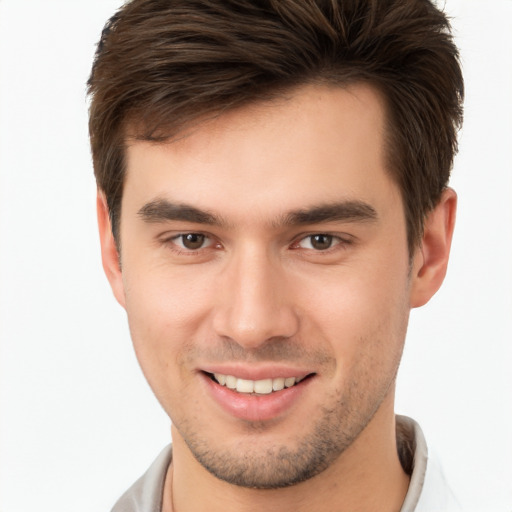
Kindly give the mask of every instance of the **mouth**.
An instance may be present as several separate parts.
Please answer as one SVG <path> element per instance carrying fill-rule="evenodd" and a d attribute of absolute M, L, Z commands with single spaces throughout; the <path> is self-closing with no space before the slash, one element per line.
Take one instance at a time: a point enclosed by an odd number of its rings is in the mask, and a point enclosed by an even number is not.
<path fill-rule="evenodd" d="M 249 395 L 269 395 L 295 386 L 309 378 L 315 374 L 311 374 L 295 377 L 281 377 L 256 380 L 243 379 L 232 375 L 228 375 L 217 373 L 212 373 L 204 372 L 208 377 L 219 385 L 227 388 L 238 393 Z"/>
<path fill-rule="evenodd" d="M 206 386 L 205 390 L 217 405 L 227 412 L 229 417 L 251 422 L 264 422 L 283 417 L 305 402 L 300 397 L 309 397 L 309 401 L 314 399 L 315 394 L 307 391 L 316 379 L 317 373 L 309 373 L 301 369 L 294 370 L 286 366 L 281 367 L 273 366 L 251 368 L 237 365 L 226 365 L 226 368 L 204 368 L 200 370 L 201 380 Z"/>

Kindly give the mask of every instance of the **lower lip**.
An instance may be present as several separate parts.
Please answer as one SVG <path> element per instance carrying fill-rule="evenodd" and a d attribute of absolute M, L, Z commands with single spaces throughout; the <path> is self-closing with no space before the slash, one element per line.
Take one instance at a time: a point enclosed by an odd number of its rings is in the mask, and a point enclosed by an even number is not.
<path fill-rule="evenodd" d="M 211 379 L 208 375 L 201 373 L 203 379 L 210 394 L 213 398 L 226 412 L 235 417 L 244 420 L 254 422 L 268 421 L 276 418 L 283 414 L 297 403 L 300 397 L 309 385 L 312 378 L 308 378 L 293 386 L 279 391 L 264 395 L 246 394 L 237 392 L 219 384 Z"/>

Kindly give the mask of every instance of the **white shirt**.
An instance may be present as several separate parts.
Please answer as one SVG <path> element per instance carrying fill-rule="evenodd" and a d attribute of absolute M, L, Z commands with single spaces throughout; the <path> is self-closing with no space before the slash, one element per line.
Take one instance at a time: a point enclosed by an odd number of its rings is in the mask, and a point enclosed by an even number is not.
<path fill-rule="evenodd" d="M 412 467 L 412 472 L 409 488 L 400 512 L 461 512 L 461 509 L 446 482 L 441 469 L 435 458 L 429 455 L 427 445 L 422 431 L 418 424 L 413 420 L 404 416 L 397 416 L 396 420 L 401 433 L 398 437 L 398 443 L 406 447 L 402 452 L 402 457 L 411 458 L 408 462 Z M 138 480 L 122 495 L 113 508 L 111 512 L 161 512 L 163 489 L 167 471 L 172 460 L 172 445 L 168 445 L 159 455 L 144 475 Z"/>
<path fill-rule="evenodd" d="M 419 425 L 413 420 L 405 416 L 396 416 L 396 423 L 409 433 L 413 458 L 412 462 L 413 468 L 409 488 L 400 512 L 461 512 L 462 510 L 446 481 L 439 463 L 433 455 L 429 453 L 425 438 Z"/>

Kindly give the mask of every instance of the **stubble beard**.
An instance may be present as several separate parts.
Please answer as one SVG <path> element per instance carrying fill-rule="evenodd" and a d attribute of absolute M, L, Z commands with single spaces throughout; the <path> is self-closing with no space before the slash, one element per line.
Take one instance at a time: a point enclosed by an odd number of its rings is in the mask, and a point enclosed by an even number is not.
<path fill-rule="evenodd" d="M 187 423 L 178 429 L 194 457 L 206 470 L 219 479 L 240 487 L 259 489 L 277 489 L 292 486 L 310 479 L 324 471 L 338 459 L 355 440 L 371 420 L 390 390 L 388 385 L 378 397 L 373 396 L 373 400 L 366 396 L 363 404 L 357 401 L 356 385 L 348 394 L 353 396 L 338 400 L 333 408 L 322 407 L 315 425 L 297 440 L 291 439 L 289 444 L 258 447 L 258 433 L 272 427 L 254 424 L 247 427 L 249 433 L 245 442 L 220 449 L 213 447 L 211 442 L 201 437 L 197 433 L 187 427 Z M 351 408 L 350 404 L 357 404 L 357 409 Z"/>
<path fill-rule="evenodd" d="M 224 443 L 208 436 L 209 429 L 197 409 L 195 417 L 171 418 L 175 427 L 197 461 L 211 474 L 221 480 L 240 487 L 259 489 L 277 489 L 292 486 L 312 478 L 329 468 L 354 442 L 370 422 L 385 400 L 393 391 L 404 343 L 395 346 L 393 351 L 387 352 L 389 358 L 386 362 L 375 348 L 380 342 L 367 343 L 361 339 L 361 346 L 365 347 L 353 364 L 351 374 L 345 376 L 345 383 L 329 391 L 323 390 L 323 405 L 303 419 L 303 428 L 296 428 L 294 436 L 279 443 L 271 441 L 273 428 L 279 429 L 279 425 L 272 422 L 245 422 L 245 433 L 235 441 Z M 263 360 L 285 360 L 284 353 L 290 359 L 293 355 L 297 361 L 312 361 L 311 367 L 324 368 L 323 376 L 330 375 L 335 378 L 336 363 L 329 353 L 320 351 L 307 357 L 300 347 L 283 342 L 267 346 L 266 352 L 260 351 Z M 241 348 L 231 345 L 231 355 L 234 359 L 244 354 Z M 311 415 L 317 415 L 313 423 L 309 422 Z M 407 322 L 401 334 L 404 340 Z M 379 335 L 369 339 L 380 340 Z M 301 418 L 295 418 L 296 422 L 302 422 Z"/>

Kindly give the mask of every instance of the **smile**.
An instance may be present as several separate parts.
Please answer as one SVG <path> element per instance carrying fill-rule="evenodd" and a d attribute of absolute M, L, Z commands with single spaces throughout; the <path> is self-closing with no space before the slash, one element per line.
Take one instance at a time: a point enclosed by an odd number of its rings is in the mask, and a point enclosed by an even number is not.
<path fill-rule="evenodd" d="M 207 391 L 213 399 L 229 416 L 252 422 L 261 422 L 275 419 L 283 415 L 289 410 L 301 403 L 300 397 L 304 395 L 316 379 L 317 374 L 284 366 L 280 369 L 272 365 L 265 368 L 251 368 L 245 367 L 235 368 L 236 364 L 229 367 L 201 370 L 202 379 Z"/>
<path fill-rule="evenodd" d="M 257 380 L 251 380 L 239 378 L 232 375 L 226 375 L 218 373 L 214 373 L 209 376 L 219 384 L 239 393 L 250 394 L 270 394 L 294 386 L 306 378 L 304 377 L 282 377 Z"/>

